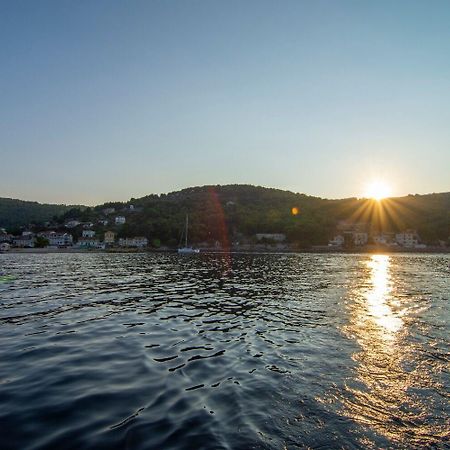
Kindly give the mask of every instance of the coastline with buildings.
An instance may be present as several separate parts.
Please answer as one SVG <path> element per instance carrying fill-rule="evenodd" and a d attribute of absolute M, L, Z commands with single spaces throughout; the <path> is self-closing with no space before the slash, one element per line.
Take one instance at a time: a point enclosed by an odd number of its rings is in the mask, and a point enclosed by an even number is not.
<path fill-rule="evenodd" d="M 250 239 L 244 239 L 240 242 L 232 242 L 226 249 L 217 241 L 212 245 L 207 242 L 199 242 L 194 245 L 203 252 L 228 253 L 345 253 L 450 253 L 450 248 L 443 242 L 439 245 L 427 245 L 422 242 L 416 230 L 408 229 L 398 233 L 392 232 L 371 233 L 363 231 L 351 230 L 342 231 L 334 236 L 327 245 L 319 245 L 307 247 L 287 242 L 285 234 L 279 233 L 258 233 Z M 160 246 L 156 247 L 150 244 L 148 237 L 140 236 L 117 238 L 117 233 L 110 230 L 98 235 L 95 231 L 88 229 L 83 230 L 81 236 L 75 241 L 73 235 L 67 232 L 53 230 L 40 232 L 23 231 L 21 235 L 15 236 L 7 233 L 5 229 L 0 229 L 0 252 L 33 253 L 66 253 L 99 252 L 133 253 L 142 252 L 175 252 L 177 247 Z"/>
<path fill-rule="evenodd" d="M 450 253 L 450 248 L 444 240 L 435 245 L 428 245 L 423 242 L 417 230 L 409 229 L 395 232 L 371 230 L 371 223 L 342 220 L 337 223 L 335 232 L 327 245 L 302 246 L 301 244 L 289 242 L 285 233 L 257 233 L 252 236 L 240 235 L 238 240 L 233 240 L 225 246 L 219 241 L 194 242 L 195 246 L 203 252 L 270 253 L 316 252 L 321 253 L 390 253 L 412 252 L 421 253 Z M 41 253 L 54 253 L 59 252 L 70 253 L 91 251 L 100 252 L 176 252 L 176 246 L 159 245 L 156 238 L 152 243 L 147 236 L 123 236 L 122 228 L 127 223 L 125 215 L 114 215 L 115 208 L 107 208 L 102 211 L 105 217 L 98 219 L 96 223 L 90 221 L 86 222 L 76 219 L 67 220 L 62 226 L 53 228 L 55 224 L 50 222 L 45 225 L 46 230 L 34 230 L 32 226 L 17 235 L 9 234 L 5 228 L 0 228 L 0 252 Z M 126 210 L 133 211 L 133 205 Z M 104 218 L 111 214 L 112 218 Z M 104 230 L 99 232 L 99 227 Z"/>
<path fill-rule="evenodd" d="M 281 190 L 247 185 L 190 187 L 170 194 L 152 195 L 124 202 L 111 202 L 92 207 L 78 206 L 58 211 L 53 206 L 29 202 L 0 199 L 0 251 L 98 251 L 122 252 L 137 251 L 174 251 L 180 246 L 186 212 L 189 213 L 189 243 L 204 252 L 368 252 L 448 252 L 450 248 L 450 227 L 448 221 L 450 206 L 450 193 L 414 195 L 377 202 L 369 199 L 355 199 L 329 200 Z"/>

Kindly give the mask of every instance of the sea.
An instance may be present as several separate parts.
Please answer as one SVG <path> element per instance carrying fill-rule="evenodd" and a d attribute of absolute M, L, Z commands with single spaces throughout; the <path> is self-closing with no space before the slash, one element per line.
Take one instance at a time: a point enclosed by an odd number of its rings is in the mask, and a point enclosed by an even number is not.
<path fill-rule="evenodd" d="M 0 386 L 0 450 L 75 449 L 357 449 L 450 448 L 450 259 L 448 255 L 399 254 L 391 255 L 338 254 L 120 254 L 98 253 L 46 254 L 0 254 Z"/>

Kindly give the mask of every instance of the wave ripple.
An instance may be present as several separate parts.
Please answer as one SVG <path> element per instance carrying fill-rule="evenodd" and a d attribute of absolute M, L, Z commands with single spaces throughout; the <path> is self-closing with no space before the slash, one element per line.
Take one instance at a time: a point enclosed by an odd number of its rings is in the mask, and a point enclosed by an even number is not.
<path fill-rule="evenodd" d="M 122 448 L 145 449 L 412 448 L 449 446 L 449 287 L 448 258 L 440 256 L 288 255 L 197 255 L 193 257 L 145 254 L 6 254 L 0 256 L 0 269 L 15 277 L 0 286 L 0 449 L 118 449 Z"/>

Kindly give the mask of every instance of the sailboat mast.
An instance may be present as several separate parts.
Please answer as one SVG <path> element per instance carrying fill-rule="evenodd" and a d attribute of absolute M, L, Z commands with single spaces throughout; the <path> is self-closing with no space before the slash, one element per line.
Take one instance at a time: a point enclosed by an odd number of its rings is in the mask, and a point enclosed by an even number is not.
<path fill-rule="evenodd" d="M 186 222 L 185 239 L 185 247 L 187 247 L 188 243 L 188 214 L 186 214 Z"/>

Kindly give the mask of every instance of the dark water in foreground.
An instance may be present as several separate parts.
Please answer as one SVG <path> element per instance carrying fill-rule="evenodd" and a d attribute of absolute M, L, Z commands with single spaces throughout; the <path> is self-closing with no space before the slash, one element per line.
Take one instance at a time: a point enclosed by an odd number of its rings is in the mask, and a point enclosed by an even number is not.
<path fill-rule="evenodd" d="M 308 448 L 450 448 L 449 417 L 450 258 L 443 256 L 396 255 L 392 256 L 336 255 L 236 255 L 231 258 L 215 255 L 180 256 L 176 255 L 77 254 L 19 255 L 0 255 L 0 268 L 17 276 L 17 280 L 0 283 L 0 449 L 116 449 L 285 449 Z"/>

